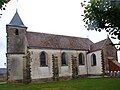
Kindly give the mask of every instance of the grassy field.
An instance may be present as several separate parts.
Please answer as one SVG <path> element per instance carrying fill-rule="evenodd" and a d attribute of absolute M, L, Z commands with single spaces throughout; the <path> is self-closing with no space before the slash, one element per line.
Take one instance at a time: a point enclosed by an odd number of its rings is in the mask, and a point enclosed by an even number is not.
<path fill-rule="evenodd" d="M 120 90 L 120 78 L 83 78 L 79 79 L 81 78 L 77 79 L 71 80 L 66 81 L 54 82 L 35 84 L 0 84 L 0 90 Z"/>

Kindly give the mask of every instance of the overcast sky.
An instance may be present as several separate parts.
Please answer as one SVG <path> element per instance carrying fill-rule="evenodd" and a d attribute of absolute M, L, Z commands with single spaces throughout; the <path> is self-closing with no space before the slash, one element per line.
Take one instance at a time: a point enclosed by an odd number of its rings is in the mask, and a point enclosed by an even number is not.
<path fill-rule="evenodd" d="M 28 27 L 28 31 L 39 32 L 55 34 L 71 36 L 83 37 L 91 39 L 93 42 L 97 42 L 106 38 L 107 38 L 107 34 L 104 32 L 98 33 L 100 32 L 91 31 L 87 31 L 85 27 L 84 26 L 84 22 L 81 20 L 83 19 L 81 15 L 83 14 L 83 10 L 80 4 L 80 2 L 83 0 L 18 0 L 18 2 L 17 4 L 16 2 L 17 0 L 11 0 L 7 5 L 7 7 L 5 11 L 1 11 L 3 15 L 2 16 L 0 19 L 0 67 L 5 67 L 4 63 L 6 63 L 6 24 L 9 24 L 16 11 L 16 7 L 18 8 L 18 12 L 24 24 L 24 25 Z"/>

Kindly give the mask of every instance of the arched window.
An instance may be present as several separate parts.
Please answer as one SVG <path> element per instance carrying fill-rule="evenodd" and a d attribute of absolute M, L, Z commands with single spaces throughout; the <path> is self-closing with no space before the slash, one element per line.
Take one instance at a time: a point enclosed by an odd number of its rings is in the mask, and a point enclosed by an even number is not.
<path fill-rule="evenodd" d="M 45 52 L 41 52 L 40 57 L 40 66 L 47 66 L 46 59 L 46 53 Z"/>
<path fill-rule="evenodd" d="M 92 66 L 96 66 L 97 62 L 96 64 L 96 56 L 97 55 L 93 54 L 91 56 L 91 64 Z"/>
<path fill-rule="evenodd" d="M 85 65 L 85 58 L 83 53 L 80 53 L 79 56 L 79 65 Z"/>
<path fill-rule="evenodd" d="M 66 66 L 67 65 L 67 61 L 66 54 L 64 51 L 61 56 L 61 64 L 62 66 Z"/>

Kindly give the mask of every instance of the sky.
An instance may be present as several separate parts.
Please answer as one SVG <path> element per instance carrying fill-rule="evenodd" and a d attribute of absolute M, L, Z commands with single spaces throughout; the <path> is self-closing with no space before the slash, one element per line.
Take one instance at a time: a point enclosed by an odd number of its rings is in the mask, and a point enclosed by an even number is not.
<path fill-rule="evenodd" d="M 28 27 L 27 31 L 38 32 L 47 33 L 52 34 L 63 35 L 80 37 L 89 38 L 90 40 L 94 42 L 94 43 L 107 38 L 107 33 L 104 31 L 100 32 L 92 31 L 87 31 L 87 30 L 84 26 L 84 22 L 82 21 L 83 17 L 81 16 L 83 13 L 83 9 L 80 4 L 82 0 L 18 0 L 18 3 L 17 0 L 11 0 L 7 5 L 6 10 L 4 11 L 0 11 L 3 14 L 1 18 L 0 19 L 0 69 L 1 67 L 5 67 L 7 66 L 3 64 L 6 63 L 6 24 L 9 24 L 16 11 L 16 7 L 17 9 L 19 14 L 25 26 Z"/>

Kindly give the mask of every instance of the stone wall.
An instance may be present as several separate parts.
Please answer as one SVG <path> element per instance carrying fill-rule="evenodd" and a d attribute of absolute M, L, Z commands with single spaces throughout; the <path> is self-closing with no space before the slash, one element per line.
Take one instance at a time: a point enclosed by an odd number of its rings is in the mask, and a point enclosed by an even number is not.
<path fill-rule="evenodd" d="M 8 63 L 7 68 L 7 78 L 8 82 L 21 81 L 23 81 L 23 58 L 24 54 L 7 54 L 7 65 Z"/>
<path fill-rule="evenodd" d="M 110 44 L 112 43 L 108 38 L 108 41 L 107 41 L 105 46 L 103 48 L 103 63 L 104 67 L 103 70 L 104 68 L 104 73 L 106 73 L 106 75 L 109 70 L 109 69 L 108 57 L 113 57 L 115 61 L 116 59 L 117 61 L 117 51 L 115 47 Z"/>
<path fill-rule="evenodd" d="M 29 50 L 31 54 L 31 79 L 34 79 L 32 80 L 37 79 L 52 78 L 53 78 L 53 67 L 52 56 L 53 54 L 57 55 L 58 59 L 58 64 L 59 74 L 59 78 L 64 77 L 70 77 L 68 78 L 72 77 L 72 61 L 71 56 L 74 55 L 76 56 L 77 60 L 78 63 L 78 56 L 81 51 L 84 55 L 85 57 L 85 65 L 79 65 L 78 70 L 78 75 L 83 75 L 87 74 L 87 70 L 86 66 L 87 68 L 86 61 L 86 53 L 88 52 L 84 51 L 70 50 L 63 50 L 47 49 L 29 49 Z M 40 64 L 40 53 L 44 51 L 45 52 L 47 56 L 47 60 L 48 66 L 46 67 L 41 67 Z M 66 66 L 61 66 L 61 53 L 64 52 L 67 54 L 67 59 L 68 65 Z"/>
<path fill-rule="evenodd" d="M 7 37 L 7 53 L 16 53 L 17 54 L 21 53 L 25 53 L 25 40 L 26 28 L 16 27 L 8 26 L 6 27 Z M 19 34 L 16 35 L 16 31 L 17 29 Z"/>
<path fill-rule="evenodd" d="M 88 69 L 88 74 L 93 75 L 101 75 L 102 73 L 102 61 L 101 54 L 101 50 L 97 51 L 96 51 L 88 54 L 87 59 L 88 68 L 87 66 Z M 91 55 L 94 54 L 96 55 L 96 65 L 94 66 L 92 66 L 91 61 Z"/>

